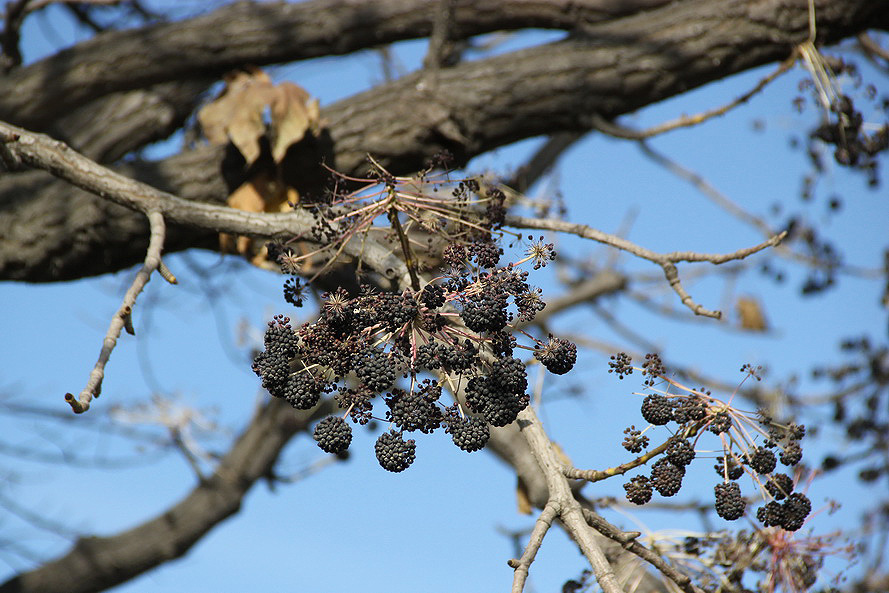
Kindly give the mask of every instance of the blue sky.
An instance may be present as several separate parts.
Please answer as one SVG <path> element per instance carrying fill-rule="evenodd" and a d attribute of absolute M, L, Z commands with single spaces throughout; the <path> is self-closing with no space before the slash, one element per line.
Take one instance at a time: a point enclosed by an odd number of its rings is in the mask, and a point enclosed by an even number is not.
<path fill-rule="evenodd" d="M 266 590 L 342 592 L 357 589 L 400 591 L 486 591 L 508 587 L 513 575 L 505 560 L 519 554 L 502 531 L 529 529 L 534 519 L 516 513 L 514 474 L 487 453 L 464 454 L 443 435 L 419 435 L 417 463 L 398 476 L 379 469 L 372 453 L 376 433 L 357 430 L 349 463 L 331 465 L 309 479 L 271 491 L 261 483 L 248 495 L 242 512 L 210 533 L 187 556 L 116 589 L 126 593 Z M 265 397 L 249 367 L 249 352 L 266 320 L 280 311 L 301 319 L 311 312 L 290 310 L 280 297 L 280 278 L 214 254 L 189 252 L 164 258 L 182 283 L 174 288 L 155 278 L 140 299 L 135 316 L 137 339 L 124 335 L 109 364 L 102 395 L 86 418 L 63 415 L 57 422 L 5 414 L 0 419 L 2 441 L 55 454 L 74 450 L 87 459 L 126 458 L 140 452 L 132 441 L 115 436 L 104 419 L 111 407 L 136 405 L 157 393 L 203 410 L 218 423 L 236 432 Z M 889 214 L 884 190 L 868 191 L 862 178 L 831 166 L 810 205 L 798 200 L 801 175 L 808 166 L 803 152 L 789 148 L 789 135 L 803 137 L 817 119 L 811 107 L 801 116 L 790 105 L 804 72 L 797 68 L 730 115 L 652 140 L 652 146 L 699 173 L 750 212 L 768 217 L 772 203 L 781 202 L 785 212 L 800 212 L 837 243 L 846 261 L 867 268 L 880 267 Z M 742 363 L 768 364 L 770 381 L 781 383 L 798 374 L 800 391 L 823 391 L 805 376 L 812 363 L 836 360 L 838 339 L 850 335 L 885 336 L 886 316 L 879 306 L 880 281 L 844 276 L 837 289 L 802 300 L 797 293 L 805 271 L 784 261 L 788 282 L 776 286 L 752 270 L 738 275 L 732 293 L 719 278 L 689 279 L 688 289 L 703 306 L 724 309 L 727 294 L 748 294 L 760 300 L 774 331 L 761 335 L 722 330 L 719 324 L 666 320 L 622 298 L 601 305 L 675 361 L 730 383 L 739 381 Z M 572 219 L 614 233 L 632 219 L 626 237 L 650 249 L 728 252 L 762 241 L 761 236 L 704 199 L 694 189 L 644 158 L 634 143 L 592 134 L 567 153 L 547 183 L 557 183 Z M 132 277 L 133 271 L 57 285 L 0 284 L 3 369 L 0 392 L 5 403 L 67 412 L 62 394 L 80 391 L 95 360 L 110 317 Z M 111 534 L 146 520 L 185 495 L 195 480 L 183 458 L 146 444 L 145 462 L 120 470 L 22 462 L 0 450 L 0 468 L 6 477 L 0 493 L 43 516 L 86 533 Z M 546 376 L 540 413 L 550 434 L 580 467 L 604 468 L 629 458 L 619 445 L 626 425 L 645 425 L 638 413 L 640 385 L 635 375 L 620 382 L 607 373 L 607 354 L 583 349 L 576 370 L 564 377 Z M 381 80 L 378 56 L 368 51 L 351 57 L 321 60 L 272 69 L 276 80 L 293 79 L 326 105 Z M 627 117 L 624 122 L 641 127 L 722 104 L 753 86 L 772 66 L 709 86 Z M 582 557 L 558 528 L 550 532 L 530 574 L 534 591 L 554 591 L 586 566 Z M 832 516 L 822 513 L 812 525 L 819 534 L 857 521 L 866 494 L 845 472 L 814 483 L 810 492 L 816 510 L 831 496 L 843 495 L 844 508 Z M 86 35 L 71 28 L 55 9 L 26 22 L 24 49 L 29 60 Z M 67 541 L 0 513 L 0 542 L 11 539 L 47 558 L 64 552 Z M 624 339 L 587 307 L 555 318 L 553 329 L 619 345 Z M 696 526 L 695 521 L 652 511 L 633 511 L 633 516 L 608 511 L 607 516 L 629 528 L 637 521 L 651 530 Z M 541 140 L 530 140 L 477 159 L 471 171 L 517 167 Z M 700 461 L 677 499 L 711 499 L 713 481 L 711 463 Z M 289 446 L 281 468 L 297 471 L 325 457 L 304 435 Z M 559 237 L 558 250 L 605 265 L 614 253 L 597 245 Z M 418 66 L 426 44 L 411 42 L 396 46 L 396 55 L 408 71 Z M 662 303 L 681 310 L 678 300 L 662 281 L 638 286 Z M 29 566 L 7 550 L 0 559 L 0 579 Z M 622 496 L 619 480 L 587 486 L 588 496 Z M 626 270 L 658 276 L 658 267 L 621 255 Z M 550 269 L 530 277 L 550 295 L 559 294 Z M 819 462 L 826 448 L 817 441 L 805 443 L 806 461 Z M 828 216 L 827 198 L 836 191 L 845 197 L 840 214 Z M 536 33 L 510 43 L 535 43 L 553 34 Z M 224 437 L 202 441 L 210 450 L 224 447 Z M 886 90 L 885 82 L 864 69 L 865 76 Z M 155 149 L 155 155 L 176 149 L 170 142 Z M 764 131 L 752 130 L 756 117 L 765 123 Z M 583 390 L 580 397 L 565 397 L 573 389 Z"/>

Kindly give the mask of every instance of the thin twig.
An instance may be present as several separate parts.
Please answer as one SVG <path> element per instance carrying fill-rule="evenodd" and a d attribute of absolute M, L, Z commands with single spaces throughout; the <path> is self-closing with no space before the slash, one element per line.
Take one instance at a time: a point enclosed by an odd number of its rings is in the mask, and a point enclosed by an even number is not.
<path fill-rule="evenodd" d="M 762 243 L 727 254 L 709 254 L 687 251 L 659 254 L 620 237 L 600 231 L 586 225 L 551 219 L 544 219 L 510 215 L 505 220 L 506 225 L 517 228 L 548 230 L 571 234 L 617 248 L 659 265 L 663 270 L 668 283 L 684 304 L 696 314 L 720 319 L 723 314 L 719 311 L 711 311 L 696 303 L 683 287 L 675 264 L 681 262 L 708 262 L 716 265 L 745 258 L 762 250 L 779 244 L 787 235 L 786 231 L 774 236 Z"/>
<path fill-rule="evenodd" d="M 148 218 L 150 225 L 150 238 L 145 260 L 128 290 L 118 311 L 112 318 L 96 363 L 85 387 L 77 398 L 71 393 L 66 393 L 65 398 L 75 413 L 82 413 L 88 410 L 92 399 L 99 396 L 104 375 L 104 369 L 121 333 L 130 317 L 136 299 L 150 279 L 151 275 L 160 265 L 160 258 L 165 236 L 165 223 L 163 215 L 157 210 L 148 212 Z"/>
<path fill-rule="evenodd" d="M 561 155 L 577 142 L 584 134 L 579 132 L 559 132 L 548 137 L 545 143 L 518 169 L 510 180 L 504 184 L 521 194 L 526 193 L 528 189 L 548 171 L 552 168 Z"/>
<path fill-rule="evenodd" d="M 669 440 L 659 446 L 632 460 L 614 467 L 604 470 L 583 470 L 562 466 L 561 471 L 566 478 L 583 480 L 591 482 L 598 482 L 617 475 L 621 475 L 635 468 L 645 464 L 652 459 L 666 451 L 670 444 Z M 703 423 L 698 423 L 682 433 L 682 438 L 690 438 L 696 435 Z"/>
<path fill-rule="evenodd" d="M 857 39 L 862 48 L 868 56 L 876 56 L 885 61 L 884 68 L 889 65 L 889 50 L 885 49 L 866 33 L 860 33 L 857 37 Z"/>
<path fill-rule="evenodd" d="M 519 559 L 512 559 L 508 562 L 509 566 L 515 569 L 515 574 L 512 589 L 512 593 L 520 593 L 522 592 L 529 573 L 530 566 L 533 562 L 547 532 L 551 526 L 558 513 L 558 507 L 554 504 L 548 503 L 539 516 L 530 535 L 528 543 Z"/>
<path fill-rule="evenodd" d="M 776 70 L 760 80 L 752 89 L 736 98 L 727 104 L 701 113 L 689 116 L 686 115 L 643 130 L 636 130 L 628 128 L 610 121 L 597 114 L 592 114 L 592 123 L 595 128 L 604 133 L 619 138 L 634 140 L 641 140 L 649 138 L 677 129 L 697 125 L 715 117 L 723 115 L 732 109 L 747 102 L 768 84 L 787 71 L 794 65 L 798 57 L 798 53 L 795 49 L 791 56 L 781 63 Z"/>

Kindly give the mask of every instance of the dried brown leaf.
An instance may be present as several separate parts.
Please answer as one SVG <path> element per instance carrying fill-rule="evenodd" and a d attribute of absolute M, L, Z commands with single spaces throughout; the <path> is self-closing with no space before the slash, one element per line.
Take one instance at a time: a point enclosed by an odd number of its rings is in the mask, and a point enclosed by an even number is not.
<path fill-rule="evenodd" d="M 275 162 L 280 163 L 283 159 L 289 147 L 303 139 L 306 133 L 310 131 L 317 136 L 320 128 L 320 108 L 317 99 L 311 99 L 309 94 L 301 87 L 293 83 L 285 82 L 277 86 L 271 102 L 271 119 L 273 136 L 272 153 Z"/>
<path fill-rule="evenodd" d="M 198 119 L 206 136 L 211 143 L 224 144 L 230 141 L 236 146 L 250 166 L 260 157 L 260 139 L 269 132 L 272 140 L 272 152 L 276 163 L 281 161 L 290 145 L 300 141 L 308 130 L 317 135 L 321 127 L 320 110 L 317 100 L 311 99 L 307 91 L 295 83 L 285 82 L 276 86 L 264 71 L 255 68 L 236 72 L 226 77 L 226 87 L 218 97 L 198 112 Z M 267 108 L 271 111 L 270 130 L 267 130 L 265 118 Z"/>

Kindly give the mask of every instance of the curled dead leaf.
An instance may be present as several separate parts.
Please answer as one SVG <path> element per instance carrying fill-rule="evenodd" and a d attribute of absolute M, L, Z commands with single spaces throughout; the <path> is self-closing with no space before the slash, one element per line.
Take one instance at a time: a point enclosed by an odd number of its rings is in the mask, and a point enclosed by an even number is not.
<path fill-rule="evenodd" d="M 260 139 L 265 135 L 269 138 L 275 162 L 280 162 L 291 145 L 302 140 L 307 132 L 318 135 L 322 126 L 318 101 L 311 98 L 307 91 L 298 85 L 287 81 L 276 86 L 265 71 L 257 68 L 235 71 L 225 77 L 226 86 L 218 97 L 198 111 L 198 119 L 207 139 L 213 144 L 224 144 L 231 141 L 244 157 L 248 166 L 252 165 L 261 155 Z M 268 109 L 271 118 L 265 118 Z"/>

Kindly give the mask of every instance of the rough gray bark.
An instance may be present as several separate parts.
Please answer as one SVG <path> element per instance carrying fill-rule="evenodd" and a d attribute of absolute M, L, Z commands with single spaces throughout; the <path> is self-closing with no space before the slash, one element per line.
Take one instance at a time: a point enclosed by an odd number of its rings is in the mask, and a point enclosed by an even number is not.
<path fill-rule="evenodd" d="M 710 82 L 788 56 L 793 46 L 808 37 L 808 16 L 804 3 L 781 0 L 691 0 L 591 26 L 568 40 L 441 70 L 432 89 L 420 72 L 331 105 L 322 115 L 328 120 L 336 169 L 349 174 L 361 172 L 369 152 L 397 175 L 421 168 L 429 157 L 445 148 L 453 152 L 461 163 L 481 153 L 524 138 L 561 131 L 581 132 L 590 129 L 589 113 L 615 117 Z M 0 187 L 0 279 L 35 281 L 65 280 L 122 269 L 140 261 L 145 245 L 144 223 L 134 214 L 48 180 L 30 173 L 6 177 Z M 227 193 L 219 171 L 222 151 L 200 147 L 158 163 L 134 162 L 122 171 L 187 199 L 221 202 Z M 889 0 L 818 3 L 818 39 L 831 44 L 868 28 L 889 26 Z M 167 251 L 191 247 L 213 248 L 212 238 L 204 232 L 172 229 Z"/>
<path fill-rule="evenodd" d="M 426 37 L 431 32 L 436 4 L 425 0 L 318 0 L 301 4 L 239 2 L 194 19 L 145 27 L 140 29 L 106 33 L 11 74 L 0 82 L 0 119 L 41 132 L 52 117 L 109 93 L 140 88 L 162 82 L 217 75 L 245 64 L 264 65 L 346 53 L 402 40 Z M 492 31 L 530 27 L 568 29 L 632 13 L 665 3 L 669 0 L 586 0 L 580 3 L 567 0 L 463 0 L 456 5 L 454 30 L 459 39 Z"/>

